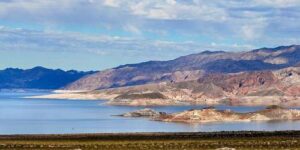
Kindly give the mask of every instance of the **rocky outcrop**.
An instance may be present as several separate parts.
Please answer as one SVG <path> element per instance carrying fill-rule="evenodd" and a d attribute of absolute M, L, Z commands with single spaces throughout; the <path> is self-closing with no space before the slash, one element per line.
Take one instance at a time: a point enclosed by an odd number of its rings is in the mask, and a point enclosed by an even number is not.
<path fill-rule="evenodd" d="M 128 93 L 122 94 L 114 98 L 114 99 L 118 100 L 119 99 L 127 99 L 131 100 L 140 99 L 167 99 L 167 97 L 162 94 L 158 92 L 153 92 L 149 93 Z"/>
<path fill-rule="evenodd" d="M 210 109 L 192 110 L 186 111 L 169 115 L 166 115 L 156 118 L 156 120 L 172 122 L 186 122 L 190 123 L 201 122 L 223 122 L 244 121 L 264 121 L 285 120 L 299 120 L 300 118 L 300 111 L 298 110 L 291 109 L 277 108 L 273 108 L 265 109 L 260 111 L 248 113 L 237 113 L 230 110 L 223 110 L 225 111 L 208 108 Z"/>
<path fill-rule="evenodd" d="M 112 105 L 135 106 L 175 106 L 175 105 L 179 106 L 186 105 L 190 105 L 190 103 L 183 101 L 178 100 L 164 99 L 137 99 L 133 100 L 129 99 L 113 99 L 108 101 L 107 104 Z"/>
<path fill-rule="evenodd" d="M 132 112 L 125 113 L 119 116 L 126 117 L 157 117 L 167 114 L 163 112 L 157 112 L 151 109 L 147 108 L 141 110 L 139 110 Z"/>
<path fill-rule="evenodd" d="M 266 108 L 266 109 L 254 112 L 246 113 L 239 113 L 229 110 L 218 110 L 212 107 L 196 110 L 190 110 L 182 112 L 170 114 L 160 112 L 160 113 L 154 111 L 150 109 L 146 109 L 134 112 L 126 113 L 121 116 L 128 117 L 150 117 L 152 120 L 170 122 L 176 122 L 195 123 L 199 123 L 220 122 L 224 122 L 247 121 L 263 121 L 286 120 L 300 120 L 300 110 L 292 109 L 288 109 L 276 106 L 272 106 Z"/>

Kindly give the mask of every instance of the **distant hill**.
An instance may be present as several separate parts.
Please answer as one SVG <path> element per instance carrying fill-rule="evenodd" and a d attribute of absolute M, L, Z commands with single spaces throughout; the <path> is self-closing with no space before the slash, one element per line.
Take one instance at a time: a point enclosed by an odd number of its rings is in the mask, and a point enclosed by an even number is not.
<path fill-rule="evenodd" d="M 253 71 L 276 70 L 300 65 L 300 45 L 292 45 L 290 46 L 282 46 L 274 48 L 263 48 L 245 52 L 235 52 L 213 51 L 206 51 L 199 53 L 180 57 L 176 59 L 167 61 L 152 61 L 135 64 L 129 64 L 91 74 L 84 77 L 68 85 L 63 89 L 74 90 L 94 90 L 128 86 L 141 85 L 149 83 L 156 83 L 164 81 L 169 82 L 177 82 L 197 80 L 198 79 L 206 74 L 225 73 L 251 72 Z"/>
<path fill-rule="evenodd" d="M 83 72 L 72 70 L 68 71 L 64 71 L 59 69 L 54 70 L 41 67 L 35 67 L 35 68 L 23 70 L 24 69 L 8 68 L 4 70 L 0 70 L 0 89 L 12 89 L 12 88 L 16 89 L 20 88 L 41 89 L 58 89 L 70 83 L 75 81 L 84 76 L 89 74 L 96 73 L 94 72 Z"/>

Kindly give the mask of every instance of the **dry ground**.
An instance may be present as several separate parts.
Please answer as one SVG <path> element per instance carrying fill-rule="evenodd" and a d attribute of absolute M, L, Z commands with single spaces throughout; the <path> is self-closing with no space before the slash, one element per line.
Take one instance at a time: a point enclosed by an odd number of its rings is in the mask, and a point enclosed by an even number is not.
<path fill-rule="evenodd" d="M 300 149 L 300 131 L 263 132 L 250 132 L 221 132 L 199 133 L 141 133 L 119 134 L 85 134 L 63 135 L 22 135 L 0 136 L 0 149 L 57 149 L 76 150 L 94 149 L 109 150 L 127 150 L 131 149 L 136 150 L 142 149 L 149 150 L 169 149 L 176 150 L 188 149 L 187 150 L 193 149 L 197 150 L 226 148 L 245 149 Z"/>

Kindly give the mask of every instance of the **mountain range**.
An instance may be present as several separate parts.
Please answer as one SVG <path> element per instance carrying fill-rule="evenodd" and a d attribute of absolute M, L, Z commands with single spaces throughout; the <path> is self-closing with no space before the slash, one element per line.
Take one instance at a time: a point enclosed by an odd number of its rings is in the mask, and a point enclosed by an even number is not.
<path fill-rule="evenodd" d="M 263 48 L 245 52 L 235 52 L 213 51 L 205 51 L 200 53 L 183 56 L 173 60 L 165 61 L 152 61 L 135 64 L 128 64 L 98 72 L 84 77 L 64 87 L 67 90 L 95 90 L 120 87 L 129 86 L 140 85 L 152 83 L 167 82 L 178 82 L 195 80 L 207 74 L 223 73 L 225 74 L 232 73 L 245 72 L 269 70 L 276 70 L 299 65 L 300 57 L 300 45 L 292 45 L 290 46 L 282 46 L 274 48 Z"/>
<path fill-rule="evenodd" d="M 94 73 L 93 71 L 88 72 L 74 71 L 76 70 L 65 71 L 58 69 L 55 70 L 42 67 L 35 67 L 31 69 L 26 69 L 8 68 L 4 70 L 0 70 L 0 89 L 21 89 L 19 88 L 26 89 L 58 89 L 63 87 L 83 77 L 83 76 L 88 75 Z"/>
<path fill-rule="evenodd" d="M 265 72 L 279 70 L 286 68 L 299 66 L 300 58 L 300 45 L 291 45 L 289 46 L 282 46 L 274 48 L 263 48 L 242 52 L 208 51 L 203 52 L 180 57 L 173 60 L 165 61 L 151 61 L 135 64 L 122 65 L 114 68 L 96 72 L 82 72 L 73 70 L 65 71 L 58 69 L 54 70 L 41 67 L 37 67 L 25 70 L 10 68 L 4 70 L 0 70 L 0 88 L 26 88 L 49 89 L 80 90 L 95 90 L 114 89 L 122 87 L 132 87 L 142 85 L 168 83 L 172 83 L 176 86 L 176 83 L 193 82 L 198 81 L 205 82 L 209 80 L 217 80 L 229 77 L 234 78 L 239 78 L 243 79 L 242 75 L 231 75 L 237 73 Z"/>
<path fill-rule="evenodd" d="M 156 105 L 183 105 L 187 104 L 216 105 L 222 104 L 239 105 L 269 105 L 300 106 L 300 45 L 292 45 L 290 46 L 282 46 L 274 48 L 263 48 L 245 52 L 228 52 L 218 51 L 212 52 L 208 51 L 181 57 L 168 61 L 152 61 L 136 64 L 123 65 L 118 67 L 90 74 L 83 77 L 78 80 L 63 87 L 62 89 L 82 92 L 76 93 L 64 93 L 38 97 L 40 98 L 93 99 L 108 99 L 108 104 L 117 105 L 143 106 Z"/>

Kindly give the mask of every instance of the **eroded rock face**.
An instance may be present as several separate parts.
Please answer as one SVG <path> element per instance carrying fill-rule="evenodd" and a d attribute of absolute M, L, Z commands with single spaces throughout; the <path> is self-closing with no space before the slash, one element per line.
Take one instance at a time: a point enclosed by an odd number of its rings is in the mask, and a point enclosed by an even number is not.
<path fill-rule="evenodd" d="M 300 120 L 300 110 L 292 109 L 287 109 L 279 107 L 268 107 L 266 109 L 254 112 L 246 113 L 240 113 L 234 112 L 230 110 L 218 110 L 214 108 L 207 108 L 196 110 L 189 110 L 181 112 L 170 114 L 159 112 L 149 109 L 144 109 L 133 112 L 126 113 L 120 116 L 129 117 L 147 117 L 157 121 L 175 122 L 196 123 L 222 122 L 248 121 L 262 121 L 285 120 Z"/>

